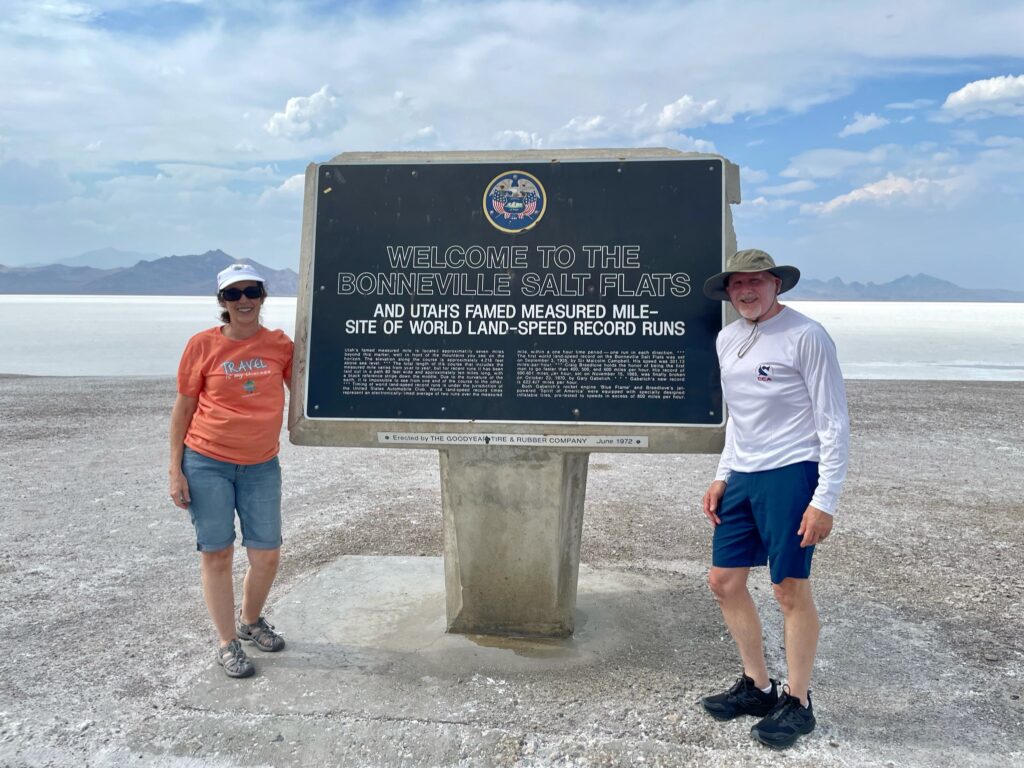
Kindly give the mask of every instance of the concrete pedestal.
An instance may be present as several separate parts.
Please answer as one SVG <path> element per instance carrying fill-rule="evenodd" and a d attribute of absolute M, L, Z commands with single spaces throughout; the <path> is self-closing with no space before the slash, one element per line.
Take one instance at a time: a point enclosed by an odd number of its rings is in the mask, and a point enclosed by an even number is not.
<path fill-rule="evenodd" d="M 449 632 L 554 637 L 568 637 L 574 630 L 583 513 L 589 454 L 536 449 L 497 447 L 440 450 L 440 462 L 444 533 L 444 557 L 447 627 Z"/>

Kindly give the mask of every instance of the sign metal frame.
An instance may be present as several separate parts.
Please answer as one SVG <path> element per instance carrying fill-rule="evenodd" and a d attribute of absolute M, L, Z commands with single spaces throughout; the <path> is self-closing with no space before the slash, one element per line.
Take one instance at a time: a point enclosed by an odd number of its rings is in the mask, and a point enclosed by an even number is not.
<path fill-rule="evenodd" d="M 559 450 L 597 452 L 718 453 L 724 440 L 724 406 L 706 423 L 667 423 L 638 420 L 625 421 L 552 419 L 536 420 L 509 418 L 410 418 L 406 417 L 318 415 L 310 400 L 310 363 L 314 329 L 314 299 L 319 288 L 315 279 L 319 173 L 323 166 L 503 164 L 511 169 L 543 163 L 630 163 L 652 161 L 716 161 L 721 163 L 721 265 L 736 246 L 729 203 L 739 203 L 739 176 L 737 167 L 720 156 L 700 153 L 683 153 L 668 149 L 588 150 L 432 153 L 345 153 L 325 163 L 307 166 L 302 235 L 302 248 L 296 324 L 296 351 L 289 417 L 290 439 L 295 444 L 361 447 L 450 448 L 458 443 L 437 441 L 437 434 L 467 435 L 466 444 L 492 444 L 487 435 L 525 435 L 546 436 L 545 445 L 559 444 Z M 705 274 L 691 274 L 692 290 L 699 293 Z M 381 438 L 397 434 L 426 436 L 400 441 Z M 533 228 L 548 211 L 542 209 L 539 216 L 521 231 Z M 717 327 L 724 325 L 728 313 L 723 305 Z M 487 195 L 485 191 L 483 215 L 487 217 Z M 595 438 L 572 442 L 573 437 Z M 519 182 L 528 190 L 529 179 Z M 615 436 L 632 439 L 612 440 Z M 492 220 L 493 227 L 504 229 Z"/>

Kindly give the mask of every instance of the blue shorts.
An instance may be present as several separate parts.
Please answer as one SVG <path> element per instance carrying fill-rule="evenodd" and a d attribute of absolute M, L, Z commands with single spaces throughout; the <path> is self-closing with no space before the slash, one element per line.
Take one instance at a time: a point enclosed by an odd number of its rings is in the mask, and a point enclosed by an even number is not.
<path fill-rule="evenodd" d="M 712 542 L 714 566 L 726 568 L 762 566 L 770 562 L 771 583 L 779 584 L 786 578 L 809 578 L 814 546 L 800 548 L 801 536 L 797 535 L 803 515 L 812 498 L 818 482 L 818 463 L 807 461 L 771 470 L 750 473 L 732 472 L 719 505 L 718 515 L 721 521 L 715 528 Z"/>
<path fill-rule="evenodd" d="M 234 517 L 237 509 L 241 529 L 243 546 L 258 549 L 275 549 L 281 547 L 281 474 L 278 458 L 254 465 L 240 465 L 215 460 L 185 446 L 181 468 L 189 485 L 190 501 L 189 511 L 197 536 L 197 550 L 207 552 L 222 550 L 232 545 L 235 539 Z"/>

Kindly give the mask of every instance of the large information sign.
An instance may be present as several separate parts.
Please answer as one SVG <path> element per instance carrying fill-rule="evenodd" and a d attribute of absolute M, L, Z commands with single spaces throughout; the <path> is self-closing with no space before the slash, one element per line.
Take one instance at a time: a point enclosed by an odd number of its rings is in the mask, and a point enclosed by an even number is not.
<path fill-rule="evenodd" d="M 307 228 L 312 228 L 311 264 L 304 264 L 305 322 L 302 420 L 376 422 L 378 430 L 425 421 L 444 432 L 444 424 L 535 425 L 537 433 L 551 433 L 551 425 L 722 427 L 723 411 L 714 341 L 722 323 L 722 303 L 708 301 L 700 290 L 705 277 L 720 270 L 730 231 L 726 198 L 727 162 L 718 157 L 681 155 L 638 159 L 574 159 L 540 162 L 520 157 L 478 162 L 331 162 L 312 167 L 308 177 Z M 391 433 L 380 441 L 402 439 Z"/>

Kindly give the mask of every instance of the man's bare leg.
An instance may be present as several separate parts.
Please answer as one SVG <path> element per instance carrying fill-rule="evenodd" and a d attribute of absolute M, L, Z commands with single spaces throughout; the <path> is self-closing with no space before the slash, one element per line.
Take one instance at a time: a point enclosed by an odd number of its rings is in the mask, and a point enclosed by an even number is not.
<path fill-rule="evenodd" d="M 754 603 L 747 586 L 750 568 L 722 568 L 713 566 L 710 570 L 708 579 L 710 587 L 720 606 L 725 622 L 739 651 L 745 674 L 753 679 L 758 688 L 764 689 L 771 685 L 764 654 L 761 623 Z"/>
<path fill-rule="evenodd" d="M 808 693 L 820 628 L 819 620 L 808 579 L 786 578 L 779 584 L 772 585 L 784 616 L 784 632 L 788 671 L 788 683 L 791 696 L 798 697 L 805 707 L 808 702 Z"/>

